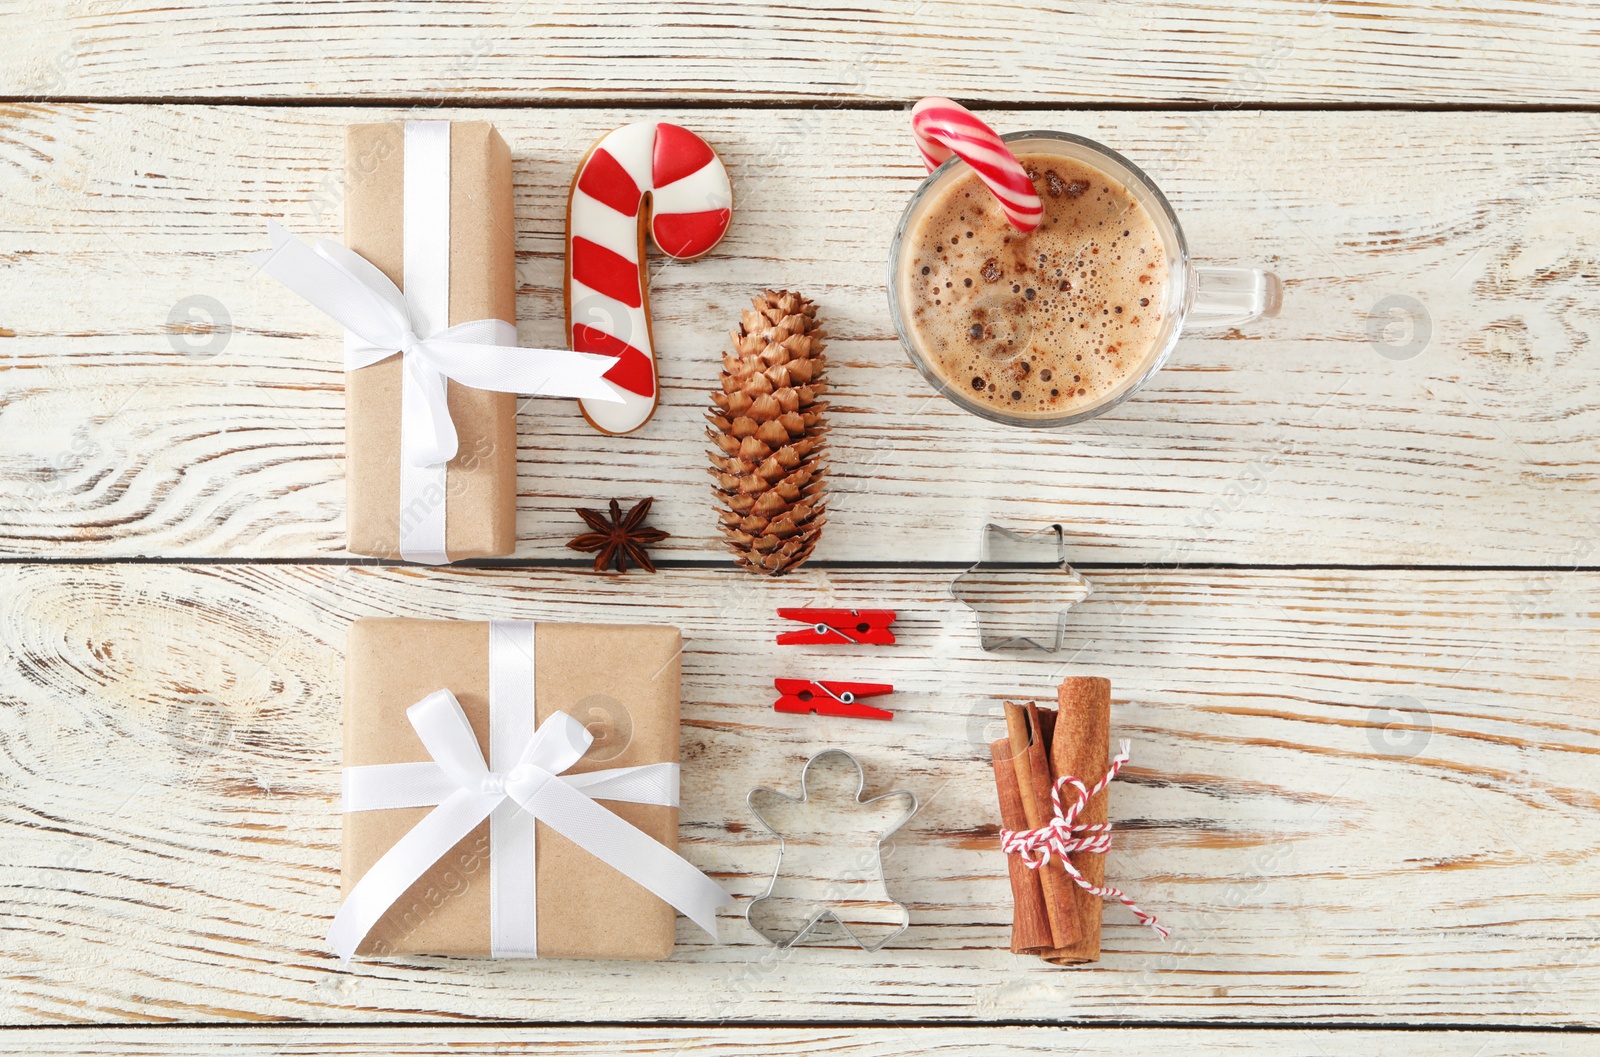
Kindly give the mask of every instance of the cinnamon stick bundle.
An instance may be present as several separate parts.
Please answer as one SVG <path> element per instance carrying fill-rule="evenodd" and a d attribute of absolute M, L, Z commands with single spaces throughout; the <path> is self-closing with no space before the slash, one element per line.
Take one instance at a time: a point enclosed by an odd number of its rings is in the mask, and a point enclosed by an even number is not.
<path fill-rule="evenodd" d="M 1069 677 L 1058 688 L 1059 711 L 1032 704 L 1004 703 L 1008 737 L 990 744 L 1003 828 L 1014 831 L 1039 828 L 1055 816 L 1050 792 L 1057 779 L 1072 774 L 1091 787 L 1106 771 L 1109 743 L 1110 683 L 1105 678 Z M 1075 965 L 1099 960 L 1102 901 L 1079 887 L 1056 862 L 1031 870 L 1018 855 L 1007 855 L 1015 911 L 1011 946 L 1014 953 L 1035 953 L 1054 965 Z M 1070 856 L 1073 865 L 1091 882 L 1100 886 L 1106 873 L 1103 854 L 1081 853 Z M 1103 823 L 1108 816 L 1105 793 L 1092 799 L 1078 820 L 1082 824 Z"/>

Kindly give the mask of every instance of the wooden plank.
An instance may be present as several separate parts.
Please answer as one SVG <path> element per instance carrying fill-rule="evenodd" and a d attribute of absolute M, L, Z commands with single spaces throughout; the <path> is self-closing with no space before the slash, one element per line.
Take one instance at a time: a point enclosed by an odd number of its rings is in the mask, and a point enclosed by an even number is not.
<path fill-rule="evenodd" d="M 44 17 L 25 0 L 4 0 L 0 16 L 12 54 L 0 72 L 0 93 L 11 96 L 426 100 L 514 102 L 749 98 L 835 102 L 901 100 L 932 93 L 991 100 L 1041 102 L 1361 102 L 1544 103 L 1565 106 L 1597 99 L 1597 15 L 1583 4 L 1557 9 L 1539 0 L 1501 0 L 1491 5 L 1434 5 L 1411 0 L 1375 8 L 1358 0 L 1231 0 L 1215 3 L 985 3 L 980 10 L 958 0 L 806 4 L 704 3 L 644 11 L 624 1 L 526 6 L 507 0 L 441 9 L 427 5 L 341 5 L 312 17 L 287 2 L 136 5 L 124 0 L 71 0 Z"/>
<path fill-rule="evenodd" d="M 1066 653 L 985 656 L 940 575 L 911 572 L 808 572 L 778 583 L 695 569 L 609 580 L 572 572 L 311 566 L 10 564 L 0 567 L 0 730 L 5 940 L 0 955 L 4 1023 L 393 1022 L 467 1018 L 555 1021 L 822 1022 L 899 1020 L 1567 1025 L 1600 1023 L 1599 897 L 1592 879 L 1600 816 L 1593 780 L 1600 730 L 1593 702 L 1600 685 L 1600 575 L 1418 572 L 1098 571 L 1098 595 L 1071 616 Z M 869 790 L 912 789 L 924 804 L 886 858 L 890 887 L 911 906 L 912 929 L 875 956 L 829 941 L 777 954 L 731 913 L 714 947 L 683 925 L 672 961 L 640 965 L 414 959 L 339 968 L 320 940 L 337 898 L 341 654 L 348 620 L 366 614 L 671 621 L 684 628 L 684 853 L 746 900 L 763 890 L 777 854 L 743 807 L 750 786 L 796 787 L 801 761 L 824 745 L 851 748 L 865 761 Z M 1009 910 L 984 749 L 1001 699 L 1048 693 L 1063 671 L 1103 673 L 1115 683 L 1113 736 L 1133 739 L 1134 766 L 1113 788 L 1111 877 L 1176 930 L 1166 945 L 1111 907 L 1102 964 L 1082 971 L 1051 971 L 1005 950 Z M 892 605 L 903 641 L 892 649 L 817 652 L 771 645 L 778 604 Z M 830 674 L 894 682 L 892 724 L 780 715 L 769 710 L 773 676 Z"/>
<path fill-rule="evenodd" d="M 1546 1057 L 1575 1057 L 1600 1052 L 1592 1037 L 1521 1032 L 1486 1033 L 1343 1030 L 1210 1030 L 1058 1028 L 1008 1026 L 853 1028 L 673 1028 L 640 1026 L 625 1028 L 452 1028 L 241 1028 L 225 1029 L 119 1028 L 7 1031 L 0 1034 L 0 1053 L 40 1055 L 92 1053 L 123 1056 L 234 1053 L 282 1056 L 392 1054 L 398 1057 L 559 1052 L 576 1056 L 714 1052 L 721 1057 L 906 1057 L 914 1055 L 970 1055 L 976 1057 L 1066 1053 L 1094 1057 L 1139 1053 L 1159 1057 L 1232 1057 L 1266 1052 L 1304 1054 L 1308 1057 L 1369 1057 L 1373 1054 L 1403 1052 L 1419 1057 Z"/>
<path fill-rule="evenodd" d="M 1327 113 L 999 113 L 999 127 L 1057 126 L 1101 138 L 1140 161 L 1168 190 L 1203 258 L 1268 263 L 1288 284 L 1282 316 L 1255 326 L 1186 337 L 1168 371 L 1118 411 L 1069 432 L 1047 434 L 989 426 L 932 396 L 895 341 L 885 307 L 882 264 L 894 221 L 919 176 L 901 113 L 824 111 L 702 111 L 680 116 L 721 147 L 736 178 L 739 207 L 731 235 L 708 260 L 653 266 L 665 404 L 648 429 L 627 439 L 601 438 L 562 401 L 530 401 L 522 418 L 520 557 L 571 557 L 562 545 L 580 526 L 570 508 L 653 493 L 667 558 L 719 556 L 700 420 L 728 327 L 754 290 L 788 284 L 818 298 L 832 338 L 834 499 L 819 560 L 972 560 L 986 519 L 1024 526 L 1066 522 L 1075 559 L 1128 562 L 1592 564 L 1600 523 L 1593 436 L 1600 431 L 1600 366 L 1582 351 L 1600 332 L 1584 264 L 1600 252 L 1600 210 L 1584 204 L 1599 173 L 1595 115 Z M 341 555 L 343 415 L 337 328 L 246 263 L 275 215 L 306 236 L 338 236 L 343 126 L 392 115 L 383 110 L 168 107 L 11 106 L 0 113 L 0 280 L 10 295 L 0 306 L 0 401 L 8 442 L 0 453 L 0 549 L 14 555 L 301 557 Z M 641 111 L 485 110 L 515 145 L 522 341 L 560 343 L 564 198 L 573 163 L 597 135 Z"/>

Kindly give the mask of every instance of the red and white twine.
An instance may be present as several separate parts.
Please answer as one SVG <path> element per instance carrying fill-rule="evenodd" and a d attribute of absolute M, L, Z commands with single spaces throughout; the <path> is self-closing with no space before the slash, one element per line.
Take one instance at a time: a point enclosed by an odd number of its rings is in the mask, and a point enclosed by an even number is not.
<path fill-rule="evenodd" d="M 1123 740 L 1105 775 L 1090 789 L 1076 776 L 1062 776 L 1051 789 L 1054 817 L 1038 829 L 1018 831 L 1002 829 L 1000 835 L 1004 853 L 1019 855 L 1026 866 L 1036 870 L 1056 857 L 1069 877 L 1081 888 L 1092 895 L 1121 902 L 1135 914 L 1140 923 L 1148 926 L 1165 940 L 1170 931 L 1159 924 L 1155 916 L 1142 910 L 1117 887 L 1093 885 L 1070 861 L 1070 853 L 1102 854 L 1109 851 L 1112 827 L 1109 822 L 1089 825 L 1080 824 L 1076 821 L 1093 797 L 1101 793 L 1130 759 L 1130 741 Z M 1063 810 L 1061 790 L 1070 784 L 1077 793 L 1075 802 Z"/>

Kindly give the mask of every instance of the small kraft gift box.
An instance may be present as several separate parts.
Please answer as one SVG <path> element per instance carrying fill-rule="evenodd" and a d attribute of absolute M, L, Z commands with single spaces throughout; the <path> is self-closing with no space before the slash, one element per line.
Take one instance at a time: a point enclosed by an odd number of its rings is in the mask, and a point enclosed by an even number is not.
<path fill-rule="evenodd" d="M 374 265 L 406 293 L 413 310 L 434 313 L 425 325 L 434 330 L 485 318 L 516 325 L 511 153 L 505 141 L 489 122 L 468 122 L 392 122 L 352 125 L 346 135 L 345 237 L 348 248 Z M 436 479 L 406 482 L 402 477 L 401 429 L 403 362 L 398 356 L 346 374 L 347 548 L 354 553 L 393 559 L 402 557 L 403 534 L 426 535 L 424 521 L 442 521 L 444 550 L 451 560 L 511 554 L 516 544 L 516 396 L 448 382 L 448 405 L 458 437 L 458 452 Z M 421 170 L 430 165 L 443 171 L 429 176 Z"/>
<path fill-rule="evenodd" d="M 515 546 L 516 393 L 621 402 L 620 390 L 603 378 L 615 359 L 563 349 L 523 348 L 517 341 L 510 151 L 502 138 L 485 122 L 408 121 L 354 126 L 347 133 L 346 244 L 320 240 L 308 247 L 280 224 L 268 223 L 271 247 L 250 259 L 262 271 L 344 326 L 346 379 L 347 546 L 354 553 L 433 564 L 511 553 Z"/>
<path fill-rule="evenodd" d="M 666 959 L 673 950 L 676 907 L 715 937 L 716 909 L 732 902 L 725 892 L 677 854 L 680 636 L 675 627 L 363 618 L 353 624 L 348 635 L 344 735 L 342 903 L 328 938 L 340 954 L 636 959 Z"/>

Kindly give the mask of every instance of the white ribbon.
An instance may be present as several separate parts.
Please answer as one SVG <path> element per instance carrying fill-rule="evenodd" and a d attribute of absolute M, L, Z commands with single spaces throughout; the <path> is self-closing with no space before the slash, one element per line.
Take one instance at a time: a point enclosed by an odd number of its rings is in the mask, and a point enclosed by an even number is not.
<path fill-rule="evenodd" d="M 335 241 L 318 240 L 313 250 L 276 222 L 268 222 L 272 249 L 253 255 L 250 261 L 346 328 L 345 370 L 358 370 L 399 354 L 404 364 L 401 419 L 400 548 L 404 559 L 439 564 L 450 560 L 445 552 L 445 465 L 457 455 L 458 437 L 448 409 L 446 379 L 483 390 L 621 402 L 621 395 L 602 375 L 616 364 L 614 358 L 565 350 L 519 348 L 515 327 L 500 319 L 482 319 L 448 327 L 449 279 L 449 122 L 407 122 L 403 245 L 404 295 L 377 266 Z"/>
<path fill-rule="evenodd" d="M 405 125 L 402 177 L 402 291 L 413 333 L 423 335 L 439 334 L 450 324 L 450 123 L 446 121 L 407 121 Z M 420 357 L 403 357 L 400 409 L 402 428 L 400 433 L 398 543 L 403 558 L 428 564 L 447 563 L 448 462 L 437 458 L 442 452 L 434 438 L 435 451 L 428 451 L 428 434 L 405 426 L 426 415 L 436 416 L 440 400 L 447 406 L 448 386 L 437 374 L 409 369 Z M 347 363 L 359 341 L 346 332 Z M 516 344 L 514 335 L 504 344 Z"/>
<path fill-rule="evenodd" d="M 460 787 L 435 761 L 385 764 L 345 768 L 342 777 L 341 811 L 346 813 L 439 805 Z M 680 767 L 674 762 L 615 768 L 562 776 L 565 782 L 593 799 L 677 807 L 679 803 Z"/>
<path fill-rule="evenodd" d="M 725 891 L 677 854 L 594 801 L 598 799 L 677 805 L 677 764 L 658 764 L 561 776 L 585 754 L 594 739 L 577 719 L 558 711 L 532 732 L 506 769 L 490 770 L 462 708 L 450 690 L 438 690 L 409 708 L 407 716 L 433 761 L 348 768 L 344 775 L 344 811 L 437 805 L 366 872 L 339 909 L 326 938 L 347 964 L 363 938 L 410 886 L 485 819 L 491 819 L 491 954 L 495 956 L 537 956 L 533 821 L 539 820 L 685 914 L 716 939 L 716 910 L 733 902 Z M 495 658 L 523 627 L 531 644 L 531 623 L 496 622 L 490 633 L 507 632 L 491 650 L 491 688 L 495 683 Z M 496 833 L 507 810 L 523 825 L 512 834 Z M 519 696 L 532 715 L 532 678 Z"/>

